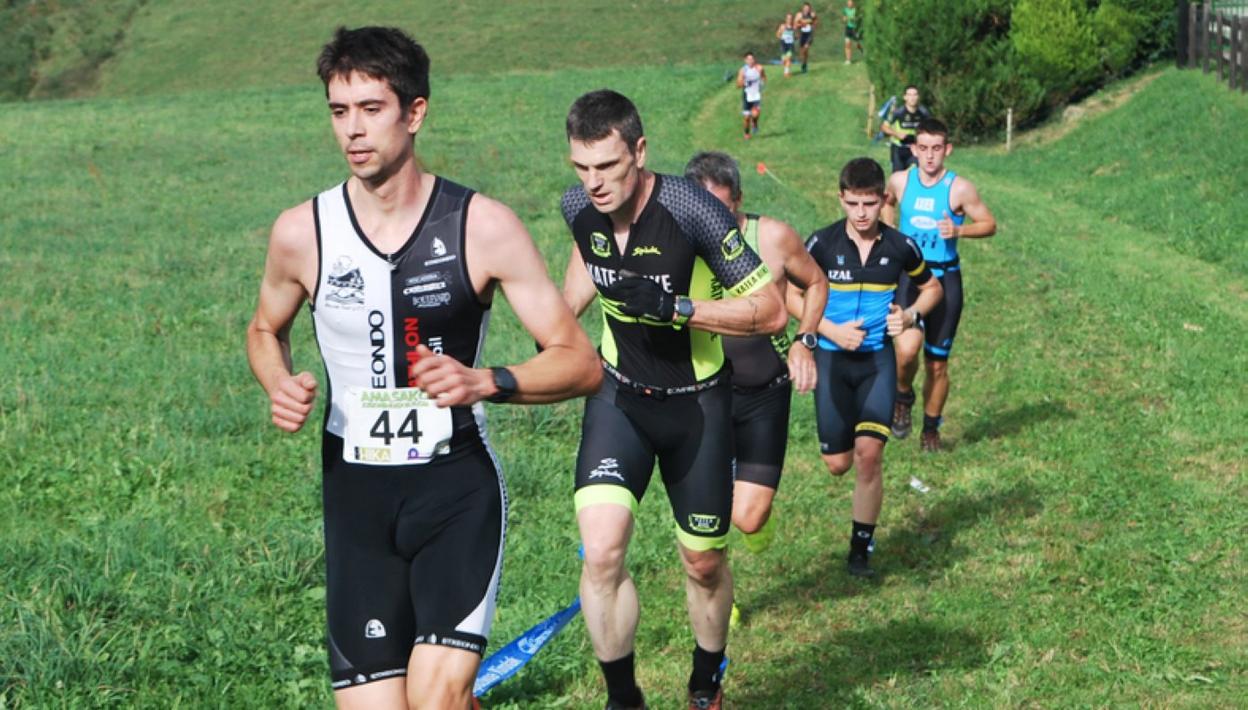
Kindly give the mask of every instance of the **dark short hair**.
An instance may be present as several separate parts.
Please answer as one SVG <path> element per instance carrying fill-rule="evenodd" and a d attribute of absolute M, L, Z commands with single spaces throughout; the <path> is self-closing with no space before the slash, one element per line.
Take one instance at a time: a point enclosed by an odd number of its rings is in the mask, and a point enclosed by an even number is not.
<path fill-rule="evenodd" d="M 885 174 L 879 163 L 869 157 L 860 157 L 851 160 L 844 166 L 840 174 L 839 183 L 839 191 L 866 192 L 873 192 L 882 196 L 885 191 Z"/>
<path fill-rule="evenodd" d="M 618 131 L 630 153 L 634 152 L 638 141 L 644 134 L 641 119 L 635 106 L 626 96 L 609 89 L 601 89 L 581 95 L 570 107 L 566 123 L 567 140 L 593 142 L 607 138 L 614 131 Z"/>
<path fill-rule="evenodd" d="M 747 51 L 742 55 L 743 57 L 750 56 L 755 56 L 755 53 L 752 51 Z"/>
<path fill-rule="evenodd" d="M 921 93 L 918 86 L 914 84 L 907 84 L 903 90 L 903 94 L 911 89 L 915 89 L 916 93 Z"/>
<path fill-rule="evenodd" d="M 332 40 L 323 47 L 317 62 L 317 73 L 325 85 L 327 97 L 329 82 L 335 78 L 347 78 L 353 71 L 375 79 L 386 81 L 397 96 L 404 110 L 415 98 L 429 98 L 429 77 L 430 60 L 424 49 L 407 34 L 395 27 L 369 27 L 350 30 L 342 26 L 337 29 Z"/>
<path fill-rule="evenodd" d="M 916 135 L 921 134 L 925 134 L 941 136 L 948 143 L 949 131 L 945 123 L 938 119 L 929 117 L 921 119 L 916 129 Z"/>
<path fill-rule="evenodd" d="M 685 177 L 700 184 L 707 182 L 723 187 L 729 188 L 732 199 L 737 201 L 741 196 L 740 175 L 737 161 L 726 153 L 715 151 L 704 151 L 694 155 L 686 165 L 684 173 Z"/>

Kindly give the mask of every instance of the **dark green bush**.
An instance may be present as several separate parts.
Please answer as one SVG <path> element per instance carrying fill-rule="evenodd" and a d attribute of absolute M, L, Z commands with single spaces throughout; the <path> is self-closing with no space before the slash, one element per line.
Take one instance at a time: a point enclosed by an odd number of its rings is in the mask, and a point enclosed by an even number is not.
<path fill-rule="evenodd" d="M 869 75 L 883 95 L 898 94 L 907 83 L 918 84 L 930 109 L 949 123 L 957 139 L 966 140 L 992 134 L 1004 128 L 1007 109 L 1013 109 L 1016 125 L 1028 125 L 1074 97 L 1088 94 L 1106 82 L 1159 57 L 1173 46 L 1175 26 L 1173 0 L 893 0 L 868 0 L 865 15 Z"/>

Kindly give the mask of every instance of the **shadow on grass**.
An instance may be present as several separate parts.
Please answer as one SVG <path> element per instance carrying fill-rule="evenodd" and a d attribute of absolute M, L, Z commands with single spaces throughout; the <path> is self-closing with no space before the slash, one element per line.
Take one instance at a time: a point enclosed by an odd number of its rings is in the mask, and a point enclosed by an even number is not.
<path fill-rule="evenodd" d="M 830 708 L 854 707 L 862 704 L 862 699 L 855 694 L 858 689 L 887 684 L 890 679 L 981 667 L 990 661 L 983 638 L 969 630 L 952 628 L 927 621 L 907 620 L 860 630 L 844 630 L 825 634 L 808 645 L 807 651 L 774 661 L 775 666 L 768 669 L 766 687 L 748 686 L 728 697 L 734 707 L 751 708 L 823 707 Z"/>
<path fill-rule="evenodd" d="M 1030 484 L 1020 483 L 1007 488 L 955 498 L 950 495 L 936 499 L 932 505 L 887 530 L 873 558 L 878 580 L 895 575 L 911 581 L 922 581 L 939 574 L 940 570 L 966 557 L 974 546 L 962 540 L 963 533 L 984 522 L 1004 524 L 1008 521 L 1033 517 L 1042 511 L 1041 497 Z M 820 559 L 797 562 L 802 570 L 780 570 L 766 577 L 774 583 L 751 598 L 750 605 L 755 609 L 773 608 L 800 613 L 803 604 L 873 593 L 879 581 L 855 579 L 849 576 L 845 567 L 845 555 L 848 549 L 848 524 L 843 531 L 838 527 L 828 532 L 833 538 Z"/>
<path fill-rule="evenodd" d="M 1032 402 L 1005 409 L 995 408 L 981 413 L 967 428 L 965 433 L 956 443 L 969 444 L 1011 436 L 1023 430 L 1045 421 L 1074 419 L 1075 415 L 1065 404 L 1053 402 Z"/>

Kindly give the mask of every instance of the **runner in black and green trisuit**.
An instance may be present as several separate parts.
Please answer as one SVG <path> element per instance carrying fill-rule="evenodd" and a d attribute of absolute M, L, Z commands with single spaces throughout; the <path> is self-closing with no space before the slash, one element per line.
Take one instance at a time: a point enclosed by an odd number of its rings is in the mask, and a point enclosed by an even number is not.
<path fill-rule="evenodd" d="M 854 0 L 846 0 L 846 6 L 843 10 L 843 21 L 845 25 L 845 40 L 844 45 L 845 61 L 847 65 L 852 63 L 852 47 L 856 44 L 859 51 L 863 51 L 861 39 L 861 27 L 862 19 Z"/>
<path fill-rule="evenodd" d="M 893 172 L 903 171 L 916 162 L 909 147 L 914 141 L 914 136 L 920 121 L 931 116 L 929 110 L 920 104 L 920 96 L 918 88 L 912 84 L 905 88 L 903 96 L 903 104 L 894 109 L 888 120 L 881 125 L 881 131 L 890 137 L 890 158 Z"/>
<path fill-rule="evenodd" d="M 733 586 L 725 552 L 732 498 L 730 391 L 721 336 L 778 332 L 787 320 L 780 294 L 766 266 L 743 239 L 731 212 L 695 183 L 682 177 L 656 174 L 646 169 L 647 143 L 633 102 L 613 91 L 601 89 L 578 98 L 566 119 L 571 161 L 582 183 L 565 192 L 561 208 L 574 240 L 564 287 L 565 298 L 578 315 L 599 295 L 604 321 L 600 350 L 606 375 L 602 389 L 587 402 L 576 474 L 577 519 L 585 552 L 580 591 L 586 624 L 607 684 L 610 707 L 640 707 L 643 701 L 633 671 L 633 645 L 639 614 L 636 590 L 624 564 L 636 510 L 647 487 L 656 458 L 675 515 L 678 547 L 686 574 L 687 603 L 696 642 L 688 692 L 697 707 L 719 708 L 722 696 L 718 673 L 726 645 Z"/>
<path fill-rule="evenodd" d="M 723 338 L 725 351 L 732 364 L 735 477 L 733 496 L 733 522 L 743 534 L 746 548 L 757 553 L 768 547 L 775 531 L 772 503 L 779 485 L 787 443 L 791 391 L 795 386 L 799 393 L 811 392 L 815 383 L 814 351 L 816 330 L 828 298 L 820 268 L 807 253 L 798 234 L 785 222 L 741 211 L 742 199 L 741 182 L 737 162 L 727 154 L 712 151 L 695 154 L 685 168 L 685 176 L 702 185 L 735 214 L 747 244 L 758 252 L 779 284 L 795 283 L 801 286 L 801 298 L 791 304 L 799 320 L 797 345 L 790 342 L 786 334 Z"/>
<path fill-rule="evenodd" d="M 842 475 L 852 467 L 856 469 L 852 525 L 848 563 L 849 572 L 857 576 L 872 576 L 867 557 L 882 504 L 882 452 L 887 441 L 895 391 L 896 375 L 892 339 L 918 322 L 940 300 L 941 290 L 913 241 L 878 221 L 884 201 L 885 183 L 883 171 L 873 159 L 861 158 L 849 161 L 840 174 L 840 201 L 847 218 L 815 232 L 805 245 L 826 274 L 829 292 L 825 315 L 819 326 L 818 375 L 815 398 L 818 433 L 822 457 L 832 475 Z M 904 311 L 891 302 L 899 283 L 906 275 L 918 289 L 918 299 Z"/>

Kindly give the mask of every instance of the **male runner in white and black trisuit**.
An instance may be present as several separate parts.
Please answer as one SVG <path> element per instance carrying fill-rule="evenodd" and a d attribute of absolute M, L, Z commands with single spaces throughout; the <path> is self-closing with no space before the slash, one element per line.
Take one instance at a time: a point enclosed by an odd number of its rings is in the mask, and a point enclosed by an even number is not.
<path fill-rule="evenodd" d="M 801 10 L 795 15 L 795 23 L 799 31 L 799 55 L 802 73 L 807 73 L 808 67 L 810 46 L 813 42 L 814 32 L 818 24 L 818 15 L 813 9 L 811 3 L 803 3 Z"/>
<path fill-rule="evenodd" d="M 948 364 L 963 310 L 962 267 L 958 253 L 958 238 L 989 238 L 996 233 L 996 219 L 980 197 L 974 183 L 945 168 L 945 160 L 953 149 L 945 123 L 928 117 L 917 124 L 912 149 L 918 165 L 890 176 L 886 198 L 885 219 L 895 216 L 898 229 L 917 243 L 933 273 L 943 286 L 943 298 L 922 321 L 922 331 L 909 331 L 896 338 L 897 380 L 898 389 L 891 427 L 894 436 L 904 439 L 912 429 L 911 409 L 916 400 L 913 385 L 917 372 L 919 349 L 923 349 L 925 365 L 923 423 L 920 438 L 921 450 L 934 454 L 942 449 L 939 431 L 950 386 Z M 904 309 L 912 304 L 917 295 L 907 280 L 897 290 L 896 303 Z"/>
<path fill-rule="evenodd" d="M 762 92 L 766 79 L 765 70 L 757 62 L 753 52 L 746 52 L 744 56 L 744 64 L 739 70 L 736 81 L 737 86 L 742 89 L 742 110 L 744 138 L 748 141 L 758 130 L 758 123 L 761 111 Z"/>
<path fill-rule="evenodd" d="M 574 240 L 563 295 L 578 315 L 598 296 L 605 319 L 600 349 L 605 375 L 600 391 L 587 402 L 577 463 L 575 505 L 585 556 L 580 591 L 586 624 L 606 681 L 609 708 L 643 707 L 634 672 L 634 640 L 640 613 L 636 590 L 624 564 L 636 510 L 648 485 L 656 458 L 675 516 L 678 547 L 685 570 L 687 605 L 696 642 L 688 687 L 690 708 L 720 708 L 719 668 L 725 655 L 733 586 L 725 552 L 732 511 L 731 390 L 720 336 L 779 332 L 787 320 L 779 291 L 766 266 L 744 241 L 731 212 L 698 184 L 682 177 L 656 174 L 646 169 L 647 145 L 636 108 L 626 97 L 606 89 L 582 95 L 572 105 L 566 124 L 571 162 L 581 182 L 563 195 L 562 210 Z"/>
<path fill-rule="evenodd" d="M 595 392 L 602 376 L 593 348 L 547 274 L 542 257 L 517 217 L 504 205 L 421 169 L 412 142 L 428 111 L 428 58 L 423 49 L 398 29 L 369 27 L 353 30 L 339 29 L 318 60 L 334 133 L 351 171 L 350 179 L 282 213 L 273 226 L 257 309 L 248 330 L 247 352 L 253 372 L 269 396 L 273 423 L 286 432 L 300 430 L 313 408 L 318 382 L 307 370 L 292 375 L 289 331 L 303 302 L 309 303 L 328 385 L 322 448 L 329 663 L 337 705 L 346 708 L 470 708 L 472 685 L 491 624 L 502 559 L 507 504 L 503 479 L 486 436 L 482 400 L 540 404 Z M 501 286 L 518 317 L 545 350 L 527 362 L 505 368 L 477 368 L 495 287 Z"/>

